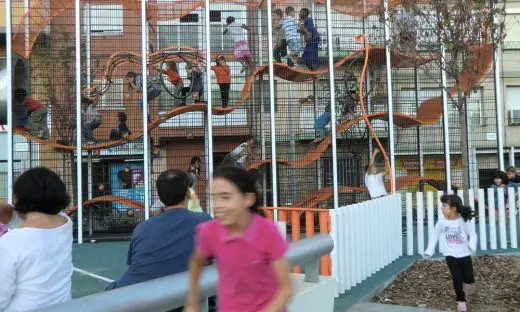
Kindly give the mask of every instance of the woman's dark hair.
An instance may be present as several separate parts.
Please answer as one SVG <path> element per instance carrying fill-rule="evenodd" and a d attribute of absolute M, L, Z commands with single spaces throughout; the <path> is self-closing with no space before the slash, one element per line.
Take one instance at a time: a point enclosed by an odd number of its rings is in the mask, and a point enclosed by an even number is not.
<path fill-rule="evenodd" d="M 508 184 L 509 180 L 509 179 L 506 173 L 502 171 L 496 171 L 494 174 L 493 178 L 495 179 L 498 178 L 502 179 L 503 183 L 504 184 Z"/>
<path fill-rule="evenodd" d="M 308 17 L 310 14 L 310 10 L 306 8 L 302 8 L 299 13 L 299 15 L 300 19 L 304 19 Z"/>
<path fill-rule="evenodd" d="M 121 122 L 126 122 L 127 120 L 127 116 L 125 112 L 118 112 L 117 117 L 120 123 Z"/>
<path fill-rule="evenodd" d="M 90 105 L 94 103 L 95 102 L 91 99 L 87 97 L 81 97 L 81 103 L 86 105 Z"/>
<path fill-rule="evenodd" d="M 44 167 L 37 167 L 25 171 L 16 181 L 13 188 L 13 194 L 16 199 L 14 209 L 18 212 L 22 213 L 35 212 L 39 212 L 51 215 L 54 215 L 65 209 L 70 203 L 70 198 L 67 193 L 65 185 L 61 179 L 56 173 L 49 169 Z"/>
<path fill-rule="evenodd" d="M 475 212 L 468 206 L 463 206 L 462 201 L 459 196 L 452 194 L 443 194 L 440 199 L 441 203 L 449 205 L 451 207 L 455 207 L 457 212 L 464 220 L 465 221 L 471 220 L 475 216 Z"/>
<path fill-rule="evenodd" d="M 260 204 L 261 196 L 260 191 L 257 187 L 257 182 L 255 174 L 249 172 L 243 169 L 231 166 L 222 166 L 215 169 L 213 175 L 213 179 L 224 179 L 233 184 L 238 188 L 240 192 L 244 194 L 251 193 L 255 194 L 256 198 L 255 202 L 249 209 L 251 213 L 255 213 L 263 216 L 264 214 L 260 208 Z"/>
<path fill-rule="evenodd" d="M 234 22 L 235 22 L 235 18 L 232 16 L 228 16 L 226 19 L 226 24 L 229 25 Z"/>
<path fill-rule="evenodd" d="M 168 206 L 172 206 L 181 203 L 186 199 L 186 195 L 188 190 L 190 186 L 190 179 L 189 175 L 185 172 L 179 169 L 168 169 L 160 174 L 156 182 L 156 186 L 158 195 L 161 202 Z"/>
<path fill-rule="evenodd" d="M 273 13 L 273 14 L 278 16 L 283 17 L 284 13 L 282 10 L 283 9 L 278 8 L 274 10 Z"/>
<path fill-rule="evenodd" d="M 195 157 L 192 157 L 190 161 L 190 165 L 193 164 L 195 164 L 197 162 L 202 163 L 201 159 L 197 156 L 193 156 Z"/>

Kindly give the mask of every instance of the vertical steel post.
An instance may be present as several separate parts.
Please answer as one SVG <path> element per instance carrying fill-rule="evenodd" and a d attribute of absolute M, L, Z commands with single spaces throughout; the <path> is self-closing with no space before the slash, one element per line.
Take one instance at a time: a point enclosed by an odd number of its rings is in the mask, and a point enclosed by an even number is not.
<path fill-rule="evenodd" d="M 211 185 L 213 170 L 213 151 L 212 106 L 212 101 L 211 66 L 211 50 L 210 5 L 210 0 L 205 0 L 205 28 L 206 34 L 205 38 L 206 42 L 206 47 L 205 51 L 206 57 L 206 74 L 207 98 L 206 125 L 205 138 L 207 146 L 207 168 L 208 168 L 206 176 L 210 191 L 209 194 L 211 194 Z M 208 210 L 213 217 L 213 209 L 211 204 L 211 200 L 208 200 Z"/>
<path fill-rule="evenodd" d="M 82 244 L 83 240 L 83 217 L 82 194 L 82 150 L 81 146 L 82 142 L 81 115 L 81 27 L 81 21 L 80 17 L 81 7 L 80 0 L 75 0 L 75 68 L 76 90 L 76 173 L 77 177 L 76 181 L 77 211 L 77 220 L 78 244 Z"/>
<path fill-rule="evenodd" d="M 332 29 L 332 19 L 331 0 L 327 0 L 326 3 L 327 35 L 328 60 L 330 89 L 331 113 L 331 129 L 332 151 L 333 196 L 333 208 L 338 210 L 339 204 L 338 181 L 337 149 L 337 144 L 336 121 L 337 123 L 336 109 L 334 75 L 334 54 L 332 40 L 333 42 Z"/>
<path fill-rule="evenodd" d="M 443 114 L 443 124 L 444 140 L 445 162 L 446 181 L 447 187 L 447 191 L 451 190 L 451 159 L 450 150 L 449 127 L 449 113 L 448 104 L 447 83 L 446 73 L 444 70 L 444 64 L 446 55 L 444 45 L 441 45 L 441 82 L 443 87 L 442 90 Z"/>
<path fill-rule="evenodd" d="M 148 76 L 147 58 L 148 48 L 148 32 L 146 14 L 146 0 L 141 0 L 141 44 L 142 66 L 142 98 L 143 104 L 142 115 L 143 137 L 143 147 L 144 153 L 143 157 L 144 177 L 144 196 L 145 220 L 150 217 L 150 148 L 149 144 L 150 140 L 148 128 L 148 124 L 149 104 L 147 100 Z"/>
<path fill-rule="evenodd" d="M 13 194 L 12 196 L 14 167 L 13 164 L 13 118 L 12 87 L 13 79 L 12 63 L 13 59 L 12 50 L 12 39 L 11 37 L 12 33 L 11 4 L 12 4 L 11 0 L 7 0 L 5 8 L 6 34 L 6 52 L 7 58 L 6 62 L 7 68 L 7 74 L 8 76 L 6 89 L 7 95 L 6 97 L 7 101 L 7 163 L 7 200 L 9 204 L 13 204 Z"/>
<path fill-rule="evenodd" d="M 390 38 L 390 31 L 389 22 L 385 22 L 385 46 L 386 66 L 387 82 L 388 88 L 387 93 L 388 111 L 389 139 L 390 151 L 389 151 L 392 181 L 391 182 L 393 186 L 392 193 L 396 193 L 395 174 L 395 163 L 394 140 L 394 127 L 393 104 L 393 97 L 392 90 L 393 92 L 392 76 L 391 55 L 390 44 L 389 46 Z M 388 0 L 384 0 L 384 9 L 385 21 L 389 21 L 389 5 Z"/>
<path fill-rule="evenodd" d="M 496 114 L 497 124 L 497 135 L 498 149 L 499 167 L 501 171 L 505 171 L 504 156 L 504 123 L 502 101 L 502 91 L 500 78 L 501 74 L 500 67 L 500 48 L 497 44 L 494 47 L 494 73 L 495 95 Z"/>
<path fill-rule="evenodd" d="M 273 28 L 272 11 L 272 0 L 267 0 L 268 47 L 268 61 L 269 83 L 270 120 L 271 142 L 271 163 L 272 185 L 272 197 L 273 207 L 278 207 L 277 176 L 277 163 L 276 158 L 277 154 L 276 150 L 276 121 L 274 85 L 274 77 L 273 54 Z M 275 221 L 278 221 L 278 213 L 275 209 L 274 216 Z"/>

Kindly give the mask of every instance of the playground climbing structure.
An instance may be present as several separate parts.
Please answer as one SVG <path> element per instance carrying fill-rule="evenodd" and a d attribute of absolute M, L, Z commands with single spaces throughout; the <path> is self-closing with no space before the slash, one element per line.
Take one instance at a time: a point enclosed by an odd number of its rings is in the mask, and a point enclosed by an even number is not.
<path fill-rule="evenodd" d="M 255 142 L 246 164 L 247 169 L 257 171 L 263 192 L 262 203 L 266 206 L 321 208 L 331 207 L 334 187 L 338 188 L 340 205 L 367 199 L 364 177 L 364 167 L 373 148 L 378 147 L 384 157 L 377 160 L 379 169 L 394 167 L 395 183 L 387 182 L 387 191 L 397 191 L 424 185 L 443 188 L 445 174 L 441 161 L 444 148 L 442 91 L 432 79 L 421 74 L 421 68 L 437 63 L 439 58 L 430 52 L 405 53 L 391 46 L 387 54 L 384 37 L 384 26 L 379 17 L 382 7 L 378 1 L 332 0 L 332 15 L 326 15 L 325 1 L 295 2 L 275 0 L 271 9 L 262 1 L 210 1 L 208 15 L 203 1 L 181 0 L 146 1 L 146 25 L 141 24 L 141 1 L 80 1 L 81 24 L 80 73 L 75 72 L 75 47 L 74 1 L 37 0 L 24 9 L 22 1 L 14 1 L 12 43 L 14 59 L 13 86 L 26 89 L 31 96 L 46 106 L 50 138 L 45 138 L 17 121 L 19 112 L 14 110 L 15 158 L 21 160 L 17 173 L 37 164 L 50 167 L 62 174 L 75 201 L 80 197 L 82 204 L 70 207 L 69 214 L 82 209 L 85 233 L 128 231 L 144 218 L 145 209 L 152 214 L 160 212 L 161 205 L 153 189 L 158 174 L 168 168 L 194 169 L 195 188 L 203 207 L 211 207 L 207 194 L 209 171 L 220 165 L 229 153 L 252 136 Z M 493 46 L 475 46 L 475 57 L 462 64 L 466 69 L 461 78 L 464 92 L 475 92 L 475 97 L 470 97 L 470 118 L 474 118 L 474 106 L 479 102 L 480 116 L 493 117 L 489 98 L 494 86 L 485 82 L 476 91 L 473 83 L 487 80 L 493 63 Z M 285 44 L 276 29 L 281 23 L 274 12 L 277 8 L 298 20 L 302 11 L 302 30 L 307 36 L 298 33 L 300 49 Z M 389 162 L 390 126 L 395 128 L 395 164 Z M 336 142 L 332 138 L 332 121 L 318 126 L 332 109 L 336 115 Z M 76 140 L 76 111 L 81 110 L 81 143 Z M 448 111 L 451 135 L 456 137 L 457 122 Z M 446 96 L 454 96 L 453 82 L 447 81 Z M 77 166 L 82 166 L 84 181 L 78 181 L 75 174 Z M 337 185 L 333 183 L 333 163 L 337 165 Z M 400 8 L 400 1 L 389 1 L 389 8 Z M 76 104 L 76 92 L 80 92 L 85 102 Z M 82 164 L 76 162 L 78 145 L 82 154 Z M 489 128 L 475 130 L 474 139 Z M 332 144 L 336 147 L 338 157 L 332 158 Z M 388 109 L 389 95 L 393 102 L 393 112 Z M 273 20 L 268 20 L 267 10 L 273 11 Z M 269 36 L 268 27 L 274 27 L 274 37 Z M 79 76 L 81 90 L 74 86 Z M 299 55 L 289 61 L 292 52 Z M 141 53 L 143 41 L 147 52 Z M 142 116 L 145 106 L 149 116 Z M 326 32 L 330 22 L 332 34 Z M 145 180 L 150 192 L 145 192 Z"/>

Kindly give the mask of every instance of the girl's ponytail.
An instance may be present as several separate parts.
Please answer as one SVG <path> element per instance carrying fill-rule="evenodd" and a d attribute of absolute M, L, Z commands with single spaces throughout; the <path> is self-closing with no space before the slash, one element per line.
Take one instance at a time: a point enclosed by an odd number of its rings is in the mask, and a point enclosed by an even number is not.
<path fill-rule="evenodd" d="M 472 218 L 476 216 L 475 212 L 468 206 L 463 206 L 462 201 L 459 196 L 452 194 L 444 194 L 440 199 L 441 202 L 447 204 L 451 207 L 455 207 L 457 212 L 464 220 L 465 221 L 471 220 Z"/>
<path fill-rule="evenodd" d="M 465 221 L 471 220 L 472 218 L 476 216 L 475 212 L 468 206 L 459 206 L 461 207 L 457 207 L 457 211 L 464 220 Z"/>

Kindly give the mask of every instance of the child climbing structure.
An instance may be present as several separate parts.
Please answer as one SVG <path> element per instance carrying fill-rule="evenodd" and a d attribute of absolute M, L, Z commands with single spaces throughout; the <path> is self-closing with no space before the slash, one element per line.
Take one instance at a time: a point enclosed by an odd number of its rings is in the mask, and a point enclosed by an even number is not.
<path fill-rule="evenodd" d="M 419 86 L 429 85 L 424 76 L 418 85 L 411 74 L 438 61 L 435 55 L 421 52 L 411 53 L 385 46 L 384 25 L 379 19 L 380 3 L 365 1 L 363 6 L 351 0 L 332 1 L 333 15 L 327 16 L 324 3 L 308 1 L 296 2 L 273 1 L 273 7 L 267 8 L 265 2 L 221 1 L 210 2 L 208 15 L 199 1 L 153 1 L 146 4 L 146 25 L 141 25 L 142 9 L 139 1 L 81 1 L 81 73 L 75 74 L 74 24 L 70 21 L 75 9 L 70 1 L 53 0 L 31 4 L 25 15 L 13 10 L 13 51 L 17 58 L 14 83 L 29 89 L 32 96 L 48 106 L 50 138 L 39 138 L 19 125 L 13 128 L 17 140 L 31 146 L 30 157 L 61 172 L 84 204 L 68 210 L 87 209 L 88 214 L 83 214 L 89 232 L 127 231 L 144 217 L 143 211 L 159 212 L 161 208 L 150 186 L 161 171 L 173 167 L 188 170 L 191 158 L 198 157 L 202 162 L 195 187 L 202 206 L 208 209 L 207 182 L 210 172 L 247 142 L 246 168 L 257 171 L 264 194 L 262 200 L 264 205 L 324 208 L 331 207 L 334 186 L 339 190 L 341 205 L 367 199 L 363 169 L 373 148 L 383 151 L 385 166 L 390 169 L 389 144 L 401 144 L 410 150 L 393 157 L 400 163 L 437 153 L 443 148 L 442 127 L 443 105 L 441 91 L 430 87 L 430 94 L 421 92 Z M 472 91 L 475 83 L 485 79 L 492 65 L 492 46 L 475 47 L 475 57 L 463 64 L 466 69 L 461 78 L 464 93 Z M 395 183 L 388 179 L 387 191 L 398 191 L 429 181 L 444 182 L 444 169 L 423 171 L 419 161 L 417 167 L 395 170 Z M 84 122 L 76 127 L 75 79 L 81 79 L 81 95 L 84 99 Z M 85 182 L 75 180 L 76 165 L 83 168 Z M 336 141 L 332 142 L 332 110 L 336 116 Z M 337 162 L 337 186 L 332 183 L 332 162 Z M 75 154 L 79 145 L 82 151 L 82 163 L 78 165 Z M 389 127 L 395 127 L 398 138 L 390 139 Z M 388 94 L 394 102 L 394 111 L 388 111 Z M 425 144 L 437 148 L 434 153 L 424 152 Z M 334 142 L 338 151 L 336 159 L 330 154 Z M 416 92 L 412 102 L 401 95 Z M 399 8 L 399 1 L 390 1 L 389 8 Z M 416 136 L 422 131 L 430 134 L 427 139 Z M 76 139 L 77 128 L 83 135 L 80 143 Z M 327 22 L 332 24 L 332 34 L 327 33 Z M 276 11 L 271 22 L 267 10 Z M 141 42 L 146 42 L 146 54 L 142 53 Z M 276 36 L 269 36 L 268 27 L 272 27 Z M 453 95 L 456 89 L 450 88 L 447 95 Z M 333 70 L 334 82 L 328 75 Z M 92 135 L 85 136 L 87 128 Z"/>

